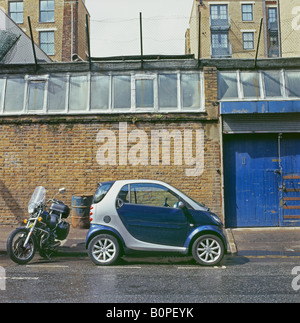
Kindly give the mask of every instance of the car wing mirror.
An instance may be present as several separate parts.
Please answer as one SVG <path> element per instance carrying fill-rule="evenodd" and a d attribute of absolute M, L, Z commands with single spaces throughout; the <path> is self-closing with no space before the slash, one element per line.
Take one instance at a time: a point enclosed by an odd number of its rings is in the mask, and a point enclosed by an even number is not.
<path fill-rule="evenodd" d="M 178 208 L 181 209 L 183 209 L 185 206 L 183 202 L 181 200 L 178 204 Z"/>

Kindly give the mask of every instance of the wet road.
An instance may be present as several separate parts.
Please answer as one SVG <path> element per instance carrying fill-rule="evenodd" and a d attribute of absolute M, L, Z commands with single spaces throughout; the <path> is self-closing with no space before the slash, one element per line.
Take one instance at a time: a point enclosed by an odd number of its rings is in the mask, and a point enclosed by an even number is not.
<path fill-rule="evenodd" d="M 226 256 L 219 267 L 207 268 L 196 265 L 190 258 L 127 258 L 121 261 L 117 266 L 109 267 L 98 267 L 92 264 L 88 257 L 84 255 L 73 257 L 61 255 L 54 258 L 50 261 L 41 260 L 38 256 L 27 266 L 20 266 L 13 263 L 9 260 L 6 254 L 0 254 L 0 265 L 5 271 L 5 277 L 0 280 L 0 302 L 60 302 L 143 303 L 190 303 L 213 302 L 300 302 L 300 266 L 297 273 L 297 268 L 300 264 L 300 256 L 291 257 L 278 255 L 268 256 Z"/>

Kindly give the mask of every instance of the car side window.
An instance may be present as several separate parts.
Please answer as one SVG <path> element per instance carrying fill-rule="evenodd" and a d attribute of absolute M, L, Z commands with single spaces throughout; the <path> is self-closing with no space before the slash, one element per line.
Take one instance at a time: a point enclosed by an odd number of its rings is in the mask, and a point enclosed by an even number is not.
<path fill-rule="evenodd" d="M 177 207 L 179 199 L 176 195 L 167 188 L 163 186 L 158 184 L 146 183 L 140 183 L 136 184 L 130 184 L 130 203 L 135 204 L 139 204 L 151 206 L 162 207 Z"/>
<path fill-rule="evenodd" d="M 129 190 L 129 186 L 128 184 L 124 186 L 123 186 L 118 195 L 117 198 L 121 199 L 123 202 L 124 203 L 129 203 L 130 195 Z"/>

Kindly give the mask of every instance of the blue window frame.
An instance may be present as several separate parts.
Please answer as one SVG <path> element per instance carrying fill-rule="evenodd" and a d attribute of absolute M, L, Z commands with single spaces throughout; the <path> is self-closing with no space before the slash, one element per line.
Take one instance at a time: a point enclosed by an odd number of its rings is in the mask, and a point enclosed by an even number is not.
<path fill-rule="evenodd" d="M 42 31 L 44 32 L 40 32 L 40 48 L 48 55 L 55 55 L 54 35 L 54 31 Z"/>
<path fill-rule="evenodd" d="M 253 5 L 251 4 L 242 4 L 242 21 L 253 21 Z"/>
<path fill-rule="evenodd" d="M 55 21 L 54 10 L 54 0 L 40 0 L 40 22 L 53 22 Z"/>
<path fill-rule="evenodd" d="M 14 20 L 14 22 L 19 24 L 22 23 L 23 23 L 23 1 L 13 1 L 9 2 L 9 15 L 12 20 Z"/>
<path fill-rule="evenodd" d="M 243 35 L 243 49 L 248 50 L 253 50 L 254 48 L 254 32 L 244 32 Z"/>

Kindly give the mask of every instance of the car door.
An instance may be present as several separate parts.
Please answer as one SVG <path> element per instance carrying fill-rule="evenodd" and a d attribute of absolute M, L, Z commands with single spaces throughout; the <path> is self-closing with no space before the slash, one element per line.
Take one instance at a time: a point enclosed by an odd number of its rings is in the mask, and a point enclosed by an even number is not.
<path fill-rule="evenodd" d="M 182 210 L 176 207 L 180 199 L 172 192 L 167 188 L 162 185 L 150 183 L 135 183 L 137 184 L 125 185 L 122 189 L 118 197 L 123 201 L 117 208 L 118 213 L 121 220 L 128 231 L 133 237 L 141 241 L 156 244 L 175 246 L 183 246 L 186 239 L 189 224 L 187 219 Z"/>

